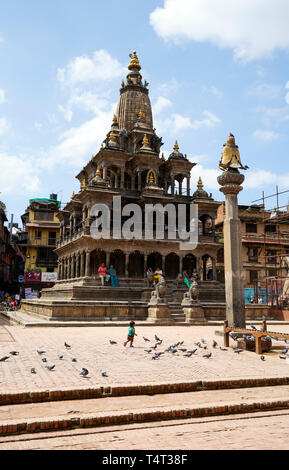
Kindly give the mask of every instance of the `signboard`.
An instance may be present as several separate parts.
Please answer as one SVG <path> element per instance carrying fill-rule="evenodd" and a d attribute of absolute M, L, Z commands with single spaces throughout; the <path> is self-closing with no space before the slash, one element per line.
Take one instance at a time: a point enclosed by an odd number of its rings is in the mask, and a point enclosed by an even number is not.
<path fill-rule="evenodd" d="M 57 280 L 57 272 L 42 272 L 42 282 L 56 282 Z"/>
<path fill-rule="evenodd" d="M 42 273 L 40 272 L 26 272 L 25 275 L 25 282 L 41 282 L 41 277 Z"/>
<path fill-rule="evenodd" d="M 32 289 L 30 288 L 25 288 L 25 299 L 32 299 Z"/>

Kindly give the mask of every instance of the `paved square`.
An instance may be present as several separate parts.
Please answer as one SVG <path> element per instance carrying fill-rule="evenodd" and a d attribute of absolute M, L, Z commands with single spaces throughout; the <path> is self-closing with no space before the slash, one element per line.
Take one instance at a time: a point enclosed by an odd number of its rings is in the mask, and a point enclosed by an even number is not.
<path fill-rule="evenodd" d="M 6 362 L 0 362 L 0 392 L 32 391 L 53 389 L 88 388 L 103 386 L 131 385 L 155 383 L 165 383 L 188 382 L 197 380 L 289 376 L 289 362 L 279 359 L 280 349 L 265 355 L 266 359 L 264 363 L 256 353 L 245 351 L 237 355 L 230 347 L 227 351 L 222 351 L 218 348 L 223 345 L 223 338 L 215 335 L 215 331 L 222 327 L 210 326 L 140 326 L 136 325 L 135 348 L 124 347 L 123 343 L 126 338 L 128 327 L 110 327 L 24 328 L 17 326 L 0 326 L 5 341 L 0 341 L 0 358 L 14 350 L 20 351 L 18 356 L 11 356 Z M 159 360 L 152 360 L 151 355 L 144 351 L 150 346 L 155 344 L 154 336 L 156 333 L 163 341 L 162 345 L 157 347 L 157 351 L 163 351 L 170 345 L 183 340 L 182 348 L 192 349 L 196 347 L 194 343 L 205 339 L 208 349 L 198 348 L 197 352 L 189 358 L 185 357 L 181 351 L 174 354 L 166 352 Z M 55 364 L 55 369 L 51 372 L 47 369 L 36 349 L 44 349 L 49 365 Z M 289 332 L 289 325 L 268 325 L 268 331 Z M 79 375 L 83 366 L 89 370 L 89 378 L 83 378 Z M 213 353 L 209 360 L 202 356 L 209 351 Z M 285 342 L 274 342 L 274 346 L 284 347 Z M 108 378 L 101 376 L 101 370 L 107 371 Z M 213 338 L 217 341 L 218 347 L 212 348 Z M 65 349 L 64 341 L 71 345 L 71 349 Z M 149 338 L 152 342 L 146 343 L 142 336 Z M 36 369 L 36 375 L 30 372 L 31 367 Z M 110 339 L 116 341 L 116 346 L 109 343 Z M 63 355 L 62 361 L 58 357 L 59 353 Z M 78 362 L 71 362 L 74 356 Z M 235 341 L 231 340 L 230 345 L 235 345 Z"/>

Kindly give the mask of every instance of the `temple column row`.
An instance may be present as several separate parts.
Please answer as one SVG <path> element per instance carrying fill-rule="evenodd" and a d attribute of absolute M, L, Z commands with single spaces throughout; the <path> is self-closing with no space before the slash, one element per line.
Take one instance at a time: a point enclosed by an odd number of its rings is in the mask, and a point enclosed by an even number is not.
<path fill-rule="evenodd" d="M 63 280 L 77 278 L 91 275 L 90 274 L 90 252 L 84 251 L 68 257 L 60 258 L 58 262 L 58 280 Z"/>

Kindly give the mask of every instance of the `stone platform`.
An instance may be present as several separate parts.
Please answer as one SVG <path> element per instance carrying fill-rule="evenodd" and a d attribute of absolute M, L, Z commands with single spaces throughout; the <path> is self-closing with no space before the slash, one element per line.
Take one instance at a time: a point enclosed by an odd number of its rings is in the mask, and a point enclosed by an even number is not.
<path fill-rule="evenodd" d="M 134 283 L 130 280 L 120 280 L 120 287 L 99 286 L 99 280 L 87 279 L 77 279 L 72 282 L 60 281 L 51 289 L 43 289 L 41 299 L 23 300 L 18 318 L 24 315 L 33 319 L 51 322 L 108 322 L 118 322 L 134 320 L 145 321 L 149 320 L 149 303 L 153 289 L 145 286 L 143 280 Z M 223 321 L 226 316 L 226 308 L 223 285 L 214 281 L 200 282 L 200 305 L 203 311 L 203 318 L 201 323 L 199 317 L 189 319 L 196 324 L 203 324 L 209 321 Z M 186 325 L 186 314 L 181 304 L 187 288 L 183 287 L 176 288 L 176 282 L 168 281 L 166 294 L 165 298 L 168 310 L 164 324 L 180 323 Z M 247 305 L 246 310 L 246 319 L 261 320 L 263 316 L 269 319 L 269 308 L 264 305 Z"/>

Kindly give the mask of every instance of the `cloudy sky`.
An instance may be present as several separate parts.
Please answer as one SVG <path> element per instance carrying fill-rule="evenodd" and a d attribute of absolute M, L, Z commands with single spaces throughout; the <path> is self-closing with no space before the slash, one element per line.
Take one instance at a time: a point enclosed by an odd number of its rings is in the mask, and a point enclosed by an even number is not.
<path fill-rule="evenodd" d="M 85 163 L 96 153 L 110 126 L 118 98 L 121 81 L 126 76 L 130 53 L 135 49 L 141 62 L 143 78 L 148 80 L 154 115 L 154 126 L 165 143 L 162 149 L 168 156 L 177 138 L 182 152 L 198 164 L 193 170 L 192 186 L 196 185 L 198 177 L 202 176 L 205 187 L 218 201 L 223 199 L 216 180 L 222 146 L 230 132 L 235 135 L 243 164 L 249 165 L 243 190 L 238 199 L 245 205 L 262 196 L 272 194 L 278 184 L 280 190 L 289 189 L 288 149 L 289 145 L 289 0 L 148 0 L 144 2 L 129 0 L 51 0 L 47 3 L 36 0 L 11 0 L 1 4 L 0 28 L 0 199 L 6 204 L 8 218 L 13 212 L 18 223 L 31 197 L 47 197 L 55 191 L 63 203 L 68 202 L 73 191 L 79 191 L 79 184 L 75 177 Z M 268 208 L 274 207 L 274 202 L 268 201 Z M 281 202 L 288 203 L 288 196 Z"/>

